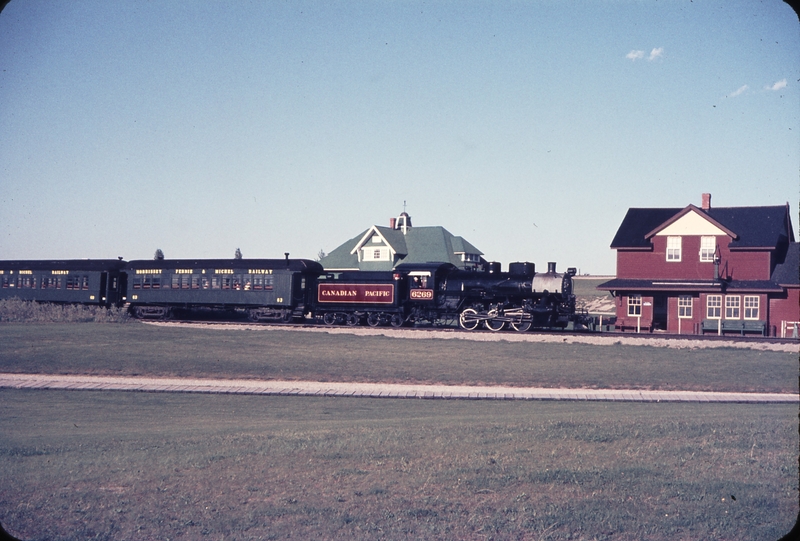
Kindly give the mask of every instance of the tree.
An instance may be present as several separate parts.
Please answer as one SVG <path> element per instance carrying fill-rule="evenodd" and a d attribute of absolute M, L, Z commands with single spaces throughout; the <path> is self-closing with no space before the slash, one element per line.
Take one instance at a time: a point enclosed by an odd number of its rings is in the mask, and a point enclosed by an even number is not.
<path fill-rule="evenodd" d="M 237 247 L 234 257 L 236 259 L 242 259 L 243 257 L 241 250 Z"/>
<path fill-rule="evenodd" d="M 322 250 L 324 249 L 320 249 L 317 255 L 316 261 L 319 261 L 325 257 L 326 257 L 327 254 Z"/>
<path fill-rule="evenodd" d="M 156 250 L 154 256 L 154 260 L 164 260 L 164 254 L 163 252 L 160 248 Z"/>

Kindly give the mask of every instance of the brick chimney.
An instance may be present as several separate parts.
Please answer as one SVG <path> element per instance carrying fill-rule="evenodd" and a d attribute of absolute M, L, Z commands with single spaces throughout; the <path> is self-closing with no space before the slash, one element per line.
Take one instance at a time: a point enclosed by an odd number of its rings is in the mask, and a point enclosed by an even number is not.
<path fill-rule="evenodd" d="M 703 193 L 702 196 L 702 209 L 705 210 L 709 210 L 711 207 L 711 194 L 709 193 Z"/>
<path fill-rule="evenodd" d="M 396 227 L 396 218 L 392 217 L 391 219 L 390 217 L 390 227 L 393 231 Z"/>

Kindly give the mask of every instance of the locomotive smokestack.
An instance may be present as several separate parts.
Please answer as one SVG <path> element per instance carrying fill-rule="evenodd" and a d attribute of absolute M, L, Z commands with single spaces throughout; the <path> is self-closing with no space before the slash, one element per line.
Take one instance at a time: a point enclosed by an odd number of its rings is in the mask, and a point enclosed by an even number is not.
<path fill-rule="evenodd" d="M 556 262 L 548 262 L 548 273 L 556 273 Z"/>

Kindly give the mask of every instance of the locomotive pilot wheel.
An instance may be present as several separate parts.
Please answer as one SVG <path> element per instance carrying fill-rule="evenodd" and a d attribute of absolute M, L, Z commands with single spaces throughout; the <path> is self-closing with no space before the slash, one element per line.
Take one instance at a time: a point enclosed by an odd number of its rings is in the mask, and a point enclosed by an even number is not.
<path fill-rule="evenodd" d="M 478 326 L 480 322 L 478 316 L 477 311 L 471 308 L 468 308 L 461 312 L 459 319 L 459 324 L 463 329 L 468 330 L 475 330 Z"/>

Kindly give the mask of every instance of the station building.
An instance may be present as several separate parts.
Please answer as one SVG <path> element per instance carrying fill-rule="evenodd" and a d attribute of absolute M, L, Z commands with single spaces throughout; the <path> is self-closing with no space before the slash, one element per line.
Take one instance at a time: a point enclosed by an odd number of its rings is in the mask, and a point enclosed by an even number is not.
<path fill-rule="evenodd" d="M 426 226 L 412 227 L 411 217 L 403 211 L 398 217 L 390 219 L 389 226 L 374 225 L 338 247 L 324 257 L 320 261 L 326 271 L 392 271 L 400 263 L 451 263 L 459 268 L 467 270 L 478 268 L 484 264 L 483 253 L 463 238 L 452 234 L 442 226 Z"/>
<path fill-rule="evenodd" d="M 674 334 L 756 334 L 766 336 L 797 336 L 800 325 L 800 262 L 788 206 L 712 208 L 710 194 L 703 194 L 701 208 L 691 204 L 683 208 L 629 208 L 611 244 L 617 252 L 617 278 L 599 285 L 598 289 L 610 291 L 615 300 L 617 330 L 639 332 L 663 331 Z"/>

